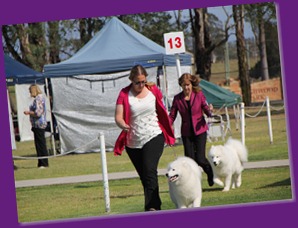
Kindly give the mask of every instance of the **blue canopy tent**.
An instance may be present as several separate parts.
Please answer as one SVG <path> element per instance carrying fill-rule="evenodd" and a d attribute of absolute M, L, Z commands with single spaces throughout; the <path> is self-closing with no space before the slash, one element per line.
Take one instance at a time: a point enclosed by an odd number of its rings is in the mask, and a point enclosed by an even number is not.
<path fill-rule="evenodd" d="M 59 131 L 61 146 L 61 153 L 74 150 L 77 152 L 98 151 L 99 147 L 96 142 L 86 148 L 76 149 L 85 143 L 92 141 L 93 137 L 97 137 L 98 131 L 102 131 L 106 135 L 110 135 L 106 139 L 108 144 L 113 144 L 120 130 L 115 124 L 113 116 L 116 98 L 121 88 L 129 83 L 128 75 L 130 68 L 139 63 L 147 69 L 149 75 L 148 80 L 156 81 L 157 75 L 162 67 L 164 69 L 163 73 L 177 78 L 176 63 L 176 55 L 166 55 L 165 48 L 159 45 L 133 29 L 115 17 L 112 17 L 104 26 L 91 40 L 70 58 L 62 62 L 54 64 L 49 64 L 44 66 L 44 76 L 51 79 L 51 83 L 53 91 L 53 112 L 57 120 Z M 181 69 L 191 71 L 191 54 L 179 54 Z M 177 87 L 176 80 L 174 85 Z"/>
<path fill-rule="evenodd" d="M 165 48 L 159 45 L 136 31 L 115 17 L 112 17 L 105 25 L 89 42 L 70 58 L 60 63 L 47 65 L 44 66 L 44 74 L 48 77 L 61 77 L 88 74 L 94 74 L 118 72 L 128 70 L 133 66 L 137 64 L 141 64 L 145 67 L 166 66 L 176 66 L 176 60 L 174 55 L 166 55 Z M 191 54 L 179 54 L 181 65 L 191 65 Z"/>
<path fill-rule="evenodd" d="M 44 82 L 44 78 L 42 73 L 38 72 L 19 62 L 14 59 L 8 55 L 4 53 L 4 64 L 5 68 L 6 80 L 8 86 L 18 84 L 25 84 L 38 83 L 43 84 Z"/>
<path fill-rule="evenodd" d="M 6 78 L 6 82 L 7 86 L 11 86 L 17 84 L 24 84 L 37 83 L 41 84 L 44 83 L 44 79 L 42 73 L 38 72 L 19 62 L 13 59 L 13 58 L 6 54 L 4 54 L 4 65 Z M 10 124 L 12 149 L 16 149 L 15 137 L 14 128 L 14 124 L 12 119 L 12 115 L 9 115 Z M 12 113 L 12 111 L 10 99 L 8 99 L 8 107 L 9 113 Z M 7 89 L 7 94 L 8 98 L 10 98 L 9 94 Z M 23 102 L 18 102 L 21 103 Z"/>
<path fill-rule="evenodd" d="M 28 108 L 30 100 L 28 89 L 29 84 L 36 84 L 45 85 L 45 78 L 42 73 L 38 72 L 27 66 L 17 61 L 11 57 L 7 54 L 4 54 L 4 65 L 6 78 L 6 82 L 7 86 L 15 86 L 15 91 L 17 110 L 17 114 L 18 130 L 21 141 L 31 140 L 33 139 L 33 135 L 31 131 L 31 126 L 29 118 L 24 118 L 23 110 Z M 47 118 L 51 121 L 51 112 L 49 106 L 49 102 L 46 98 L 47 104 L 47 113 L 48 111 Z M 11 110 L 10 100 L 8 100 L 9 110 Z"/>
<path fill-rule="evenodd" d="M 98 136 L 98 131 L 102 131 L 105 135 L 109 136 L 105 139 L 107 144 L 113 145 L 116 138 L 119 133 L 119 129 L 115 124 L 113 116 L 116 98 L 121 88 L 129 83 L 128 76 L 130 68 L 137 64 L 141 64 L 150 71 L 148 80 L 156 81 L 157 69 L 164 68 L 164 73 L 163 91 L 167 98 L 167 103 L 171 103 L 171 98 L 179 91 L 178 78 L 176 67 L 176 55 L 166 55 L 165 48 L 159 45 L 133 29 L 114 16 L 105 25 L 89 42 L 70 58 L 62 62 L 55 64 L 44 65 L 44 76 L 50 78 L 53 90 L 54 105 L 53 112 L 57 120 L 60 135 L 61 149 L 61 154 L 70 151 L 83 152 L 98 151 L 99 147 L 97 143 L 88 144 L 88 148 L 82 148 L 80 147 Z M 180 64 L 183 72 L 191 72 L 192 63 L 190 54 L 179 54 Z M 216 108 L 218 103 L 211 99 L 225 97 L 217 91 L 215 96 L 210 94 L 206 96 L 209 103 L 213 103 Z M 216 91 L 213 87 L 212 91 Z"/>

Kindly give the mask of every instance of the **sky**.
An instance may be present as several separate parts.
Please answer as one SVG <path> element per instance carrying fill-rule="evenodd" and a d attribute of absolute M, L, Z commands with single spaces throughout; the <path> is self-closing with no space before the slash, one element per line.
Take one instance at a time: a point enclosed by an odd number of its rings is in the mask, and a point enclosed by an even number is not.
<path fill-rule="evenodd" d="M 213 14 L 217 16 L 219 19 L 220 20 L 224 22 L 227 18 L 224 11 L 222 7 L 221 6 L 219 7 L 210 7 L 208 8 L 208 12 Z M 250 25 L 249 23 L 245 23 L 244 28 L 244 36 L 247 38 L 253 37 L 254 36 Z M 225 8 L 229 13 L 232 12 L 232 6 L 225 6 Z M 231 35 L 229 41 L 233 41 L 237 39 L 236 38 L 235 35 Z"/>

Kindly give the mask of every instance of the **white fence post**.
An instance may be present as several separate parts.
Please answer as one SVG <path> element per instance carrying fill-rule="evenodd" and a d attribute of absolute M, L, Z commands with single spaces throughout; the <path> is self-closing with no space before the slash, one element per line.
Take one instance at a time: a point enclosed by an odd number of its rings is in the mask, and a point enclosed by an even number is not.
<path fill-rule="evenodd" d="M 243 145 L 245 145 L 245 113 L 244 108 L 244 104 L 242 101 L 241 106 L 241 111 L 240 109 L 241 113 L 241 119 L 240 117 L 241 125 L 241 137 Z"/>
<path fill-rule="evenodd" d="M 100 133 L 100 149 L 102 165 L 102 172 L 103 180 L 104 194 L 105 202 L 106 212 L 110 212 L 110 204 L 109 189 L 108 178 L 107 171 L 106 154 L 105 143 L 104 134 L 102 133 Z"/>
<path fill-rule="evenodd" d="M 268 126 L 269 132 L 270 144 L 274 143 L 273 142 L 273 138 L 272 127 L 271 116 L 270 105 L 270 101 L 268 96 L 266 96 L 266 102 L 267 110 Z"/>

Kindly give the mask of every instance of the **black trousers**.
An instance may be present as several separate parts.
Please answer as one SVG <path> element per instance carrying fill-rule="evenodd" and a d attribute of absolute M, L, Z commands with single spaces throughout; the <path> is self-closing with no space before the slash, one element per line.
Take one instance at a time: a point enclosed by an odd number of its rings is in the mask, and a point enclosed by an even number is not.
<path fill-rule="evenodd" d="M 209 162 L 206 157 L 206 147 L 207 135 L 207 131 L 203 133 L 198 135 L 186 137 L 182 135 L 182 139 L 184 147 L 184 155 L 191 158 L 195 160 L 199 166 L 201 166 L 206 174 L 211 175 L 212 175 L 212 168 Z"/>
<path fill-rule="evenodd" d="M 164 144 L 165 140 L 163 134 L 160 134 L 148 142 L 140 149 L 126 147 L 126 151 L 136 170 L 141 180 L 144 191 L 145 201 L 145 212 L 152 208 L 156 210 L 161 210 L 161 200 L 159 194 L 158 174 L 157 170 L 159 161 L 164 149 Z"/>
<path fill-rule="evenodd" d="M 34 140 L 37 156 L 38 157 L 48 156 L 48 153 L 46 144 L 45 133 L 45 129 L 35 128 L 32 127 L 31 131 L 32 130 L 34 134 Z M 42 166 L 47 167 L 48 167 L 48 158 L 43 158 L 45 159 L 38 159 L 38 167 Z"/>

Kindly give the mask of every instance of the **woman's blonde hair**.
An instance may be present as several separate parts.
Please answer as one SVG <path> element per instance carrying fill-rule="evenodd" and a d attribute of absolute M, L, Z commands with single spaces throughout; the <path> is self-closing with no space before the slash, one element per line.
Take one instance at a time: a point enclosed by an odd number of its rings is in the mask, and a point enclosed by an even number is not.
<path fill-rule="evenodd" d="M 35 97 L 39 94 L 42 94 L 42 90 L 40 88 L 37 84 L 34 84 L 30 85 L 29 89 L 32 96 Z"/>
<path fill-rule="evenodd" d="M 192 84 L 192 88 L 194 92 L 198 92 L 202 89 L 199 86 L 199 81 L 200 81 L 198 77 L 194 75 L 192 75 L 189 73 L 186 73 L 182 74 L 178 80 L 179 85 L 182 86 L 183 83 L 187 81 L 188 81 Z"/>
<path fill-rule="evenodd" d="M 132 82 L 134 78 L 140 75 L 144 75 L 147 79 L 148 74 L 145 68 L 141 65 L 135 65 L 131 70 L 129 76 L 129 78 Z M 150 87 L 151 86 L 155 85 L 155 83 L 153 82 L 147 82 L 146 85 Z"/>

